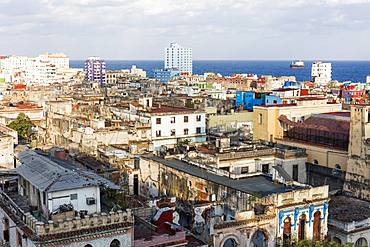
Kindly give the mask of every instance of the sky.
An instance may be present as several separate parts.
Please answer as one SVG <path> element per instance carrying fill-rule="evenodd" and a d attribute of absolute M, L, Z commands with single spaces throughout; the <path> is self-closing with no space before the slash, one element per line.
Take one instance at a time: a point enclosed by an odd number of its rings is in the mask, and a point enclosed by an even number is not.
<path fill-rule="evenodd" d="M 9 55 L 9 54 L 35 56 L 46 51 L 66 53 L 72 59 L 83 59 L 89 56 L 99 56 L 105 59 L 136 60 L 156 60 L 163 59 L 165 47 L 172 41 L 193 49 L 193 60 L 218 60 L 290 60 L 294 59 L 353 60 L 370 60 L 370 0 L 0 0 L 0 54 Z"/>

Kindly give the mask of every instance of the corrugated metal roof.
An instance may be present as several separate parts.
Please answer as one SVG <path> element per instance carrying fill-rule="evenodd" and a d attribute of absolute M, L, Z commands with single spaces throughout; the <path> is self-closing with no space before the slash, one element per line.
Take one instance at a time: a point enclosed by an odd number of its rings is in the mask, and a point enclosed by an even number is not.
<path fill-rule="evenodd" d="M 47 157 L 41 155 L 31 150 L 22 151 L 18 156 L 18 160 L 23 164 L 16 168 L 19 175 L 23 177 L 39 190 L 49 192 L 66 190 L 86 187 L 103 186 L 118 190 L 120 188 L 107 179 L 101 177 L 95 173 L 77 170 L 71 170 L 54 162 Z"/>

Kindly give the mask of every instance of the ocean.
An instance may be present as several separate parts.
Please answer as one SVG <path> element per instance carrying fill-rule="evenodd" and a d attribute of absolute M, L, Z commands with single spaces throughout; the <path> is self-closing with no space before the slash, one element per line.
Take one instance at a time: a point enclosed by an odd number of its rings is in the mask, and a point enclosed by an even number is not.
<path fill-rule="evenodd" d="M 311 65 L 312 61 L 305 61 L 305 67 L 292 69 L 290 66 L 291 61 L 253 61 L 245 60 L 241 61 L 213 60 L 195 60 L 193 63 L 193 74 L 202 74 L 206 72 L 212 72 L 219 73 L 224 76 L 228 76 L 234 73 L 250 73 L 259 75 L 287 76 L 291 75 L 296 76 L 297 81 L 305 81 L 311 79 Z M 366 82 L 366 76 L 370 74 L 370 61 L 326 61 L 332 63 L 332 79 L 340 81 Z M 109 70 L 127 69 L 134 65 L 146 71 L 149 77 L 153 77 L 153 69 L 163 68 L 163 61 L 157 60 L 107 60 L 106 63 Z M 69 65 L 73 68 L 83 68 L 85 62 L 81 60 L 71 60 Z"/>

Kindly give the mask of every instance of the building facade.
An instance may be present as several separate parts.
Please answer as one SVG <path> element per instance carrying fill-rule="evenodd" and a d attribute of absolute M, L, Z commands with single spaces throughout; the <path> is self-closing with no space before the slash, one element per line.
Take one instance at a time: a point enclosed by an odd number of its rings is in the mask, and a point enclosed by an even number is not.
<path fill-rule="evenodd" d="M 167 69 L 175 69 L 179 70 L 180 73 L 183 73 L 192 74 L 192 49 L 190 48 L 185 48 L 176 43 L 171 43 L 170 46 L 165 49 L 165 63 L 164 68 Z"/>
<path fill-rule="evenodd" d="M 365 104 L 366 105 L 355 105 L 351 106 L 350 141 L 349 139 L 348 157 L 348 161 L 345 185 L 344 190 L 351 193 L 353 196 L 361 199 L 370 200 L 370 164 L 369 160 L 370 148 L 370 106 Z"/>
<path fill-rule="evenodd" d="M 327 99 L 321 98 L 310 98 L 308 99 L 301 99 L 296 102 L 298 103 L 290 104 L 270 105 L 262 106 L 258 106 L 254 107 L 253 128 L 253 138 L 256 140 L 262 140 L 274 142 L 276 138 L 282 139 L 284 135 L 284 128 L 287 127 L 280 123 L 279 117 L 284 115 L 290 120 L 294 122 L 298 122 L 303 121 L 313 114 L 317 113 L 336 112 L 342 110 L 342 105 L 340 104 L 328 103 Z"/>
<path fill-rule="evenodd" d="M 318 84 L 322 84 L 324 85 L 331 81 L 332 79 L 332 68 L 331 63 L 318 62 L 314 62 L 312 65 L 311 75 L 312 77 L 312 81 Z"/>
<path fill-rule="evenodd" d="M 175 147 L 180 141 L 189 141 L 195 143 L 200 143 L 206 141 L 206 116 L 205 112 L 187 108 L 164 106 L 160 106 L 151 110 L 151 137 L 154 150 L 159 150 L 162 145 L 168 147 Z"/>
<path fill-rule="evenodd" d="M 101 84 L 107 83 L 106 82 L 106 65 L 105 61 L 98 57 L 89 57 L 85 62 L 85 68 L 84 66 L 85 76 L 85 80 L 91 82 L 95 82 Z"/>
<path fill-rule="evenodd" d="M 42 84 L 50 84 L 61 81 L 64 77 L 59 75 L 69 70 L 69 58 L 67 55 L 60 53 L 52 54 L 54 53 L 46 53 L 40 55 L 36 57 L 16 56 L 10 56 L 0 60 L 0 71 L 9 76 L 11 82 L 16 82 L 16 81 L 29 83 Z"/>
<path fill-rule="evenodd" d="M 180 74 L 178 70 L 176 69 L 155 69 L 154 72 L 154 78 L 159 81 L 163 83 L 168 83 L 174 76 L 178 76 Z"/>
<path fill-rule="evenodd" d="M 133 218 L 130 211 L 124 212 L 120 210 L 116 212 L 103 211 L 100 206 L 100 186 L 116 190 L 119 187 L 99 176 L 88 172 L 78 172 L 62 166 L 39 154 L 29 150 L 20 153 L 18 157 L 20 164 L 17 168 L 18 177 L 3 177 L 0 193 L 0 216 L 2 220 L 0 224 L 0 245 L 13 247 L 26 246 L 38 247 L 43 246 L 93 247 L 104 246 L 132 246 L 133 232 Z"/>

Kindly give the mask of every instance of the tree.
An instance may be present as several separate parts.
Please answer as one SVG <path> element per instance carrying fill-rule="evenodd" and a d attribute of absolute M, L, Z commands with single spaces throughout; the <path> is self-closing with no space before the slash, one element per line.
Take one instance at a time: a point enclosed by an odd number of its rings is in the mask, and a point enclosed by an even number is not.
<path fill-rule="evenodd" d="M 303 240 L 301 241 L 300 241 L 294 246 L 299 247 L 341 247 L 352 246 L 349 244 L 341 244 L 331 241 L 315 242 L 317 243 L 315 243 L 311 241 Z"/>
<path fill-rule="evenodd" d="M 17 131 L 19 137 L 26 139 L 30 138 L 32 133 L 31 132 L 32 123 L 28 116 L 27 117 L 24 113 L 20 113 L 15 120 L 11 122 L 8 126 L 9 127 Z"/>

